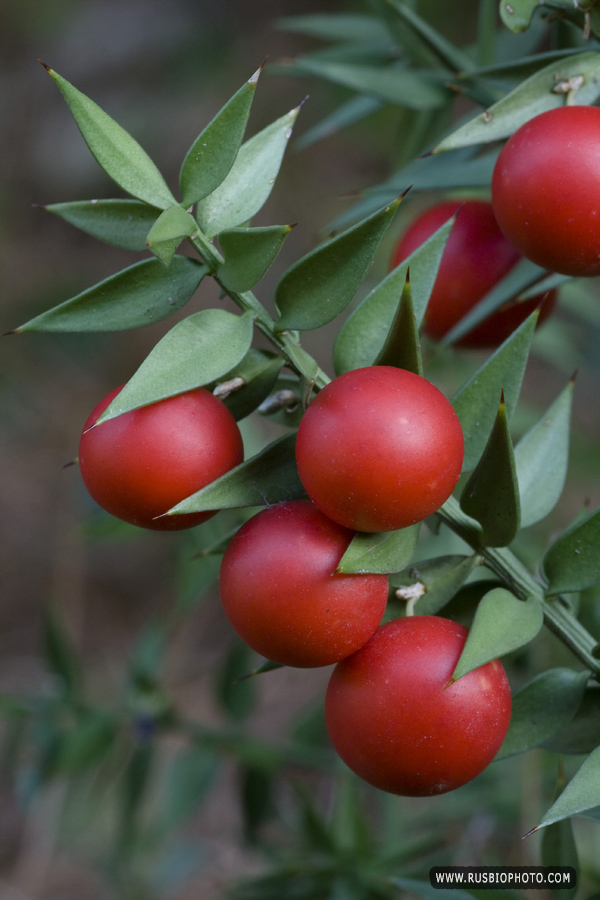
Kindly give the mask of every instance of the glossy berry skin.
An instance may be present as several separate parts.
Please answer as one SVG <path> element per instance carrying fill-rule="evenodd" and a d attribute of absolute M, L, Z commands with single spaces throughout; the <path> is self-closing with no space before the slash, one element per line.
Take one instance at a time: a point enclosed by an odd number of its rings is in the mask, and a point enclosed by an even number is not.
<path fill-rule="evenodd" d="M 289 501 L 263 510 L 245 523 L 230 543 L 224 555 L 220 573 L 220 592 L 224 610 L 234 629 L 250 647 L 267 659 L 293 667 L 314 667 L 332 664 L 354 652 L 366 642 L 381 621 L 388 598 L 388 580 L 386 575 L 338 575 L 335 570 L 355 533 L 326 518 L 310 501 Z"/>
<path fill-rule="evenodd" d="M 462 428 L 451 404 L 437 388 L 425 379 L 409 371 L 387 366 L 372 366 L 353 370 L 338 377 L 317 394 L 302 418 L 297 436 L 296 455 L 299 476 L 312 501 L 331 519 L 357 531 L 375 532 L 395 530 L 419 522 L 434 512 L 448 499 L 460 475 L 464 451 Z"/>
<path fill-rule="evenodd" d="M 508 681 L 502 664 L 495 660 L 448 684 L 466 639 L 467 628 L 449 620 L 434 616 L 413 616 L 392 621 L 380 627 L 362 649 L 337 665 L 331 676 L 326 695 L 325 716 L 330 738 L 337 752 L 350 768 L 363 779 L 381 790 L 404 796 L 430 796 L 453 790 L 470 781 L 491 763 L 504 740 L 510 720 L 511 696 Z"/>
<path fill-rule="evenodd" d="M 122 388 L 111 391 L 95 408 L 85 423 L 79 446 L 79 464 L 84 483 L 94 500 L 105 510 L 128 523 L 154 530 L 178 530 L 194 526 L 210 518 L 215 511 L 159 517 L 175 505 L 243 461 L 243 445 L 240 431 L 231 413 L 209 390 L 199 388 L 132 411 L 91 428 Z"/>
<path fill-rule="evenodd" d="M 505 144 L 495 166 L 492 182 L 492 202 L 499 225 L 505 235 L 523 255 L 544 268 L 571 276 L 595 276 L 600 274 L 600 157 L 597 150 L 600 143 L 600 108 L 589 106 L 565 106 L 541 113 L 520 127 Z"/>
<path fill-rule="evenodd" d="M 471 200 L 465 202 L 447 201 L 430 208 L 413 221 L 402 236 L 394 251 L 391 265 L 396 266 L 417 249 L 452 216 L 459 211 L 444 250 L 436 279 L 424 318 L 423 331 L 434 340 L 440 340 L 512 269 L 522 257 L 503 235 L 496 221 L 491 204 L 485 201 Z M 540 295 L 519 303 L 513 298 L 460 339 L 457 344 L 464 347 L 498 347 L 541 303 L 540 322 L 547 318 L 556 302 L 556 291 L 550 291 L 546 297 Z"/>

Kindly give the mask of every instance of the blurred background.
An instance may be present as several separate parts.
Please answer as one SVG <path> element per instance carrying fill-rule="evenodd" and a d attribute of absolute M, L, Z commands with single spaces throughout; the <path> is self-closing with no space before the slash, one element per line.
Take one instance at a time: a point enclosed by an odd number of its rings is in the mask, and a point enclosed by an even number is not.
<path fill-rule="evenodd" d="M 128 379 L 172 321 L 135 332 L 104 335 L 8 335 L 0 342 L 0 707 L 6 714 L 0 729 L 0 899 L 5 900 L 152 900 L 221 897 L 227 885 L 265 870 L 265 859 L 290 851 L 297 867 L 305 850 L 319 848 L 319 821 L 306 794 L 332 806 L 331 761 L 323 737 L 320 703 L 329 671 L 278 670 L 230 691 L 235 676 L 249 671 L 255 661 L 234 640 L 215 593 L 213 559 L 194 560 L 197 538 L 145 533 L 119 526 L 98 511 L 84 490 L 74 461 L 82 423 L 105 393 Z M 314 12 L 367 11 L 365 4 L 348 0 L 253 0 L 3 0 L 0 10 L 0 332 L 5 332 L 135 261 L 134 255 L 99 243 L 43 210 L 45 203 L 120 195 L 92 159 L 55 85 L 37 60 L 41 59 L 101 105 L 145 147 L 174 189 L 181 160 L 198 132 L 268 56 L 252 110 L 251 134 L 310 96 L 295 128 L 298 137 L 333 108 L 345 91 L 332 85 L 270 74 L 269 66 L 316 46 L 309 38 L 277 28 L 277 18 Z M 510 863 L 525 860 L 536 845 L 521 846 L 520 835 L 533 825 L 544 803 L 544 771 L 529 755 L 466 789 L 451 803 L 365 800 L 367 822 L 379 823 L 408 874 L 445 861 Z M 284 269 L 316 244 L 357 191 L 390 175 L 402 135 L 395 115 L 384 111 L 346 132 L 301 150 L 292 142 L 273 194 L 255 224 L 299 223 L 258 294 L 265 303 Z M 587 502 L 597 503 L 598 377 L 597 330 L 572 321 L 567 308 L 562 315 L 579 336 L 578 349 L 551 366 L 554 330 L 531 362 L 523 419 L 550 404 L 577 364 L 583 364 L 579 378 L 571 489 L 546 531 L 562 526 Z M 111 754 L 112 726 L 94 720 L 95 739 L 79 736 L 57 769 L 57 740 L 72 727 L 46 708 L 59 689 L 57 673 L 83 678 L 88 696 L 100 707 L 133 710 L 131 729 L 143 728 L 164 702 L 151 676 L 155 660 L 160 664 L 161 686 L 184 719 L 207 731 L 196 756 L 187 754 L 180 737 L 166 738 L 153 756 Z M 475 2 L 462 2 L 442 24 L 448 37 L 467 41 L 474 28 Z M 185 626 L 174 628 L 165 654 L 152 627 L 175 607 L 185 613 Z M 328 328 L 305 342 L 331 375 Z M 204 282 L 193 302 L 195 308 L 214 305 L 218 294 Z M 383 276 L 401 217 L 370 278 Z M 244 434 L 250 447 L 263 441 L 261 425 L 251 424 Z M 136 819 L 136 846 L 119 829 Z M 421 14 L 439 16 L 440 4 L 421 3 Z M 274 788 L 273 773 L 284 768 L 290 777 Z M 48 625 L 42 611 L 50 604 L 57 619 Z M 358 811 L 354 785 L 344 797 Z M 39 710 L 33 730 L 28 723 L 32 705 Z"/>

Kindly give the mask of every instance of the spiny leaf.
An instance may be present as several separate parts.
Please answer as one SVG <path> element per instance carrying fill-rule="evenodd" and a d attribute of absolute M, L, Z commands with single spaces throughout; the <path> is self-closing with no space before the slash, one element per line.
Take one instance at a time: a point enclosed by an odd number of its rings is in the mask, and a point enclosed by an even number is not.
<path fill-rule="evenodd" d="M 196 139 L 190 148 L 183 162 L 180 174 L 180 186 L 183 206 L 188 207 L 198 202 L 217 188 L 223 181 L 233 166 L 243 139 L 257 83 L 262 70 L 262 65 L 248 81 L 240 88 Z"/>
<path fill-rule="evenodd" d="M 217 309 L 207 309 L 189 316 L 177 324 L 160 340 L 135 373 L 103 413 L 96 424 L 112 419 L 129 411 L 210 383 L 225 374 L 244 357 L 250 347 L 253 331 L 253 317 L 250 311 L 241 316 Z"/>
<path fill-rule="evenodd" d="M 543 613 L 541 604 L 537 597 L 533 596 L 524 601 L 518 599 L 510 592 L 504 588 L 495 588 L 485 595 L 479 603 L 468 637 L 452 677 L 454 681 L 471 671 L 488 662 L 526 645 L 537 635 L 543 624 Z"/>
<path fill-rule="evenodd" d="M 539 280 L 544 273 L 543 269 L 523 257 L 459 322 L 445 334 L 441 344 L 448 345 L 458 341 L 508 301 L 526 292 L 530 286 Z M 540 286 L 531 296 L 543 293 L 544 289 Z"/>
<path fill-rule="evenodd" d="M 240 226 L 249 221 L 262 207 L 268 198 L 279 171 L 282 159 L 301 107 L 297 107 L 261 131 L 241 146 L 235 161 L 224 181 L 211 193 L 199 202 L 196 209 L 198 222 L 207 237 L 212 237 L 222 231 Z"/>
<path fill-rule="evenodd" d="M 170 510 L 168 514 L 188 513 L 193 511 L 270 505 L 288 500 L 304 498 L 306 494 L 297 474 L 295 459 L 295 450 L 296 432 L 275 440 L 260 452 L 201 490 L 182 501 Z"/>
<path fill-rule="evenodd" d="M 555 541 L 546 554 L 543 561 L 543 571 L 548 581 L 547 592 L 551 594 L 580 591 L 600 581 L 600 556 L 598 549 L 600 538 L 600 508 L 597 508 L 582 521 L 578 519 L 574 525 Z"/>
<path fill-rule="evenodd" d="M 484 153 L 476 153 L 474 149 L 469 147 L 442 155 L 428 155 L 415 160 L 401 169 L 386 181 L 372 188 L 368 188 L 361 192 L 359 200 L 348 210 L 336 217 L 330 225 L 332 229 L 339 230 L 380 208 L 384 203 L 392 200 L 410 185 L 412 196 L 421 191 L 440 190 L 459 190 L 463 191 L 481 188 L 488 190 L 496 160 L 500 151 L 497 147 Z"/>
<path fill-rule="evenodd" d="M 294 61 L 293 68 L 295 74 L 313 75 L 362 93 L 371 95 L 390 104 L 416 109 L 435 109 L 444 105 L 447 95 L 442 76 L 433 70 L 415 70 L 403 65 L 395 64 L 383 67 L 334 62 L 307 57 L 303 57 Z"/>
<path fill-rule="evenodd" d="M 281 314 L 278 330 L 314 329 L 332 321 L 345 309 L 366 275 L 381 241 L 395 214 L 402 198 L 401 197 L 376 213 L 312 251 L 292 266 L 281 279 L 276 292 L 276 304 Z"/>
<path fill-rule="evenodd" d="M 560 729 L 545 741 L 542 746 L 550 751 L 561 754 L 590 754 L 600 743 L 600 687 L 597 682 L 593 681 L 588 684 L 581 702 L 574 715 L 566 726 Z"/>
<path fill-rule="evenodd" d="M 514 695 L 509 730 L 496 758 L 500 759 L 524 752 L 543 743 L 571 722 L 581 702 L 590 673 L 586 671 L 576 671 L 565 668 L 554 668 L 538 675 Z"/>
<path fill-rule="evenodd" d="M 153 206 L 163 209 L 177 203 L 159 171 L 148 155 L 128 133 L 95 103 L 52 69 L 45 66 L 60 90 L 90 150 L 107 175 L 129 194 Z"/>
<path fill-rule="evenodd" d="M 382 22 L 376 16 L 370 15 L 341 13 L 337 14 L 327 14 L 319 13 L 315 14 L 292 16 L 288 16 L 278 19 L 276 23 L 280 30 L 299 33 L 325 40 L 338 41 L 349 41 L 382 40 L 388 38 L 388 34 Z"/>
<path fill-rule="evenodd" d="M 484 546 L 502 547 L 510 544 L 518 532 L 520 525 L 520 498 L 511 437 L 503 395 L 496 419 L 482 456 L 464 488 L 460 501 L 461 509 L 469 516 L 479 522 L 482 528 L 481 540 Z"/>
<path fill-rule="evenodd" d="M 459 390 L 452 400 L 452 404 L 460 420 L 465 439 L 465 457 L 462 470 L 468 471 L 474 468 L 482 453 L 497 413 L 498 396 L 503 389 L 509 421 L 518 399 L 538 315 L 535 311 L 485 362 Z"/>
<path fill-rule="evenodd" d="M 169 267 L 177 248 L 184 238 L 191 236 L 199 230 L 194 218 L 178 204 L 166 209 L 153 224 L 147 236 L 147 246 L 162 263 Z"/>
<path fill-rule="evenodd" d="M 372 534 L 358 533 L 352 540 L 338 566 L 337 571 L 343 574 L 369 573 L 386 574 L 399 571 L 409 564 L 413 557 L 417 546 L 420 528 L 420 523 L 394 532 Z"/>
<path fill-rule="evenodd" d="M 397 0 L 387 0 L 386 6 L 407 25 L 418 39 L 432 52 L 440 63 L 452 72 L 468 71 L 473 68 L 473 63 L 470 57 L 445 38 L 442 34 L 430 25 L 423 19 L 408 5 Z"/>
<path fill-rule="evenodd" d="M 436 278 L 439 265 L 454 219 L 454 216 L 402 263 L 393 270 L 372 290 L 350 315 L 340 330 L 334 346 L 334 367 L 338 375 L 356 368 L 373 364 L 385 342 L 398 305 L 398 298 L 403 290 L 409 268 L 412 300 L 417 323 L 421 322 Z"/>
<path fill-rule="evenodd" d="M 546 826 L 543 832 L 541 847 L 541 861 L 543 866 L 562 867 L 570 867 L 574 876 L 579 870 L 579 859 L 571 819 L 564 819 Z M 577 885 L 569 889 L 561 887 L 554 890 L 555 896 L 569 900 L 577 893 Z M 559 790 L 563 788 L 564 776 L 559 773 Z"/>
<path fill-rule="evenodd" d="M 600 747 L 597 747 L 587 758 L 556 801 L 545 814 L 534 831 L 546 826 L 594 808 L 600 805 Z"/>
<path fill-rule="evenodd" d="M 382 350 L 375 360 L 374 365 L 386 365 L 401 368 L 422 376 L 423 372 L 419 337 L 410 284 L 409 270 L 407 269 L 406 281 L 400 299 L 398 307 Z"/>
<path fill-rule="evenodd" d="M 30 320 L 14 331 L 19 332 L 38 331 L 57 332 L 87 332 L 124 330 L 148 325 L 162 320 L 178 310 L 187 303 L 208 271 L 207 267 L 188 257 L 176 256 L 168 270 L 156 259 L 144 260 L 110 277 L 70 299 Z"/>
<path fill-rule="evenodd" d="M 284 241 L 294 226 L 287 224 L 252 228 L 239 228 L 222 231 L 219 235 L 219 242 L 223 250 L 225 261 L 218 269 L 218 277 L 225 287 L 236 292 L 247 292 L 260 280 L 270 267 L 280 251 Z"/>
<path fill-rule="evenodd" d="M 369 116 L 381 108 L 382 102 L 373 97 L 359 94 L 354 96 L 350 100 L 338 107 L 331 113 L 299 137 L 295 143 L 296 149 L 301 150 L 306 148 L 321 140 L 329 137 L 341 130 Z M 393 199 L 398 192 L 391 192 L 389 199 Z M 359 214 L 356 219 L 362 218 Z M 376 204 L 375 209 L 381 204 Z"/>
<path fill-rule="evenodd" d="M 47 205 L 43 208 L 58 216 L 88 234 L 111 245 L 134 251 L 142 251 L 147 249 L 146 241 L 148 232 L 158 217 L 160 210 L 141 201 L 124 199 L 108 199 L 102 200 L 77 201 Z"/>
<path fill-rule="evenodd" d="M 600 72 L 600 52 L 590 51 L 555 61 L 531 76 L 503 98 L 440 142 L 434 149 L 435 153 L 498 140 L 509 136 L 525 122 L 544 111 L 563 106 L 565 93 L 557 90 L 557 83 L 566 84 L 569 78 L 583 76 L 583 83 L 576 92 L 576 104 L 591 104 L 599 97 L 600 89 L 598 76 Z"/>
<path fill-rule="evenodd" d="M 562 492 L 568 466 L 570 416 L 574 381 L 572 379 L 545 414 L 521 439 L 515 449 L 515 459 L 521 502 L 521 527 L 527 527 L 543 519 L 555 506 Z"/>

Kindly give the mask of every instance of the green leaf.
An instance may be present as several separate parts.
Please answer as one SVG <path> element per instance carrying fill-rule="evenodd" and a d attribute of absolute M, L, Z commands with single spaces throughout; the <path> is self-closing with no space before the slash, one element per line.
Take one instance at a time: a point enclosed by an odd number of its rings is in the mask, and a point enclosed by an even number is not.
<path fill-rule="evenodd" d="M 200 201 L 196 209 L 198 222 L 207 237 L 212 237 L 224 230 L 241 226 L 253 217 L 262 207 L 268 198 L 280 168 L 281 162 L 300 109 L 296 108 L 274 122 L 242 145 L 235 161 L 225 180 L 210 194 Z"/>
<path fill-rule="evenodd" d="M 225 657 L 218 671 L 215 689 L 216 698 L 222 708 L 233 721 L 241 721 L 247 718 L 251 713 L 255 705 L 256 697 L 256 685 L 253 679 L 246 677 L 252 665 L 253 652 L 241 639 L 235 641 Z"/>
<path fill-rule="evenodd" d="M 125 249 L 136 251 L 142 251 L 147 249 L 146 241 L 148 232 L 157 218 L 160 211 L 156 208 L 140 201 L 124 199 L 108 199 L 102 200 L 79 201 L 53 204 L 43 208 L 58 216 L 77 228 L 106 243 Z"/>
<path fill-rule="evenodd" d="M 544 270 L 523 257 L 458 323 L 444 335 L 442 341 L 443 345 L 449 345 L 459 340 L 505 303 L 523 293 L 544 274 Z M 544 289 L 536 286 L 534 296 L 543 293 Z"/>
<path fill-rule="evenodd" d="M 423 372 L 419 335 L 412 297 L 409 273 L 407 268 L 406 281 L 400 299 L 398 307 L 382 350 L 375 360 L 374 365 L 386 365 L 401 368 L 422 376 Z"/>
<path fill-rule="evenodd" d="M 475 556 L 448 555 L 418 562 L 398 574 L 391 574 L 390 585 L 396 589 L 396 597 L 401 600 L 416 602 L 415 612 L 421 615 L 434 615 L 442 609 L 465 583 L 475 567 L 479 564 L 479 558 Z"/>
<path fill-rule="evenodd" d="M 575 714 L 567 726 L 558 731 L 544 742 L 542 746 L 546 749 L 561 754 L 590 754 L 600 743 L 600 687 L 593 682 L 587 686 L 580 705 Z"/>
<path fill-rule="evenodd" d="M 150 621 L 144 627 L 139 634 L 132 649 L 129 664 L 129 674 L 132 682 L 141 690 L 154 688 L 159 682 L 169 637 L 169 629 L 162 622 Z"/>
<path fill-rule="evenodd" d="M 190 148 L 183 162 L 180 174 L 180 188 L 182 195 L 182 204 L 186 208 L 198 202 L 217 188 L 224 180 L 230 171 L 238 154 L 244 135 L 257 83 L 262 70 L 262 65 L 247 82 L 240 88 L 196 139 Z"/>
<path fill-rule="evenodd" d="M 501 0 L 499 5 L 501 18 L 504 25 L 516 34 L 526 30 L 529 26 L 534 13 L 539 4 L 539 0 L 517 0 L 513 3 L 506 0 Z"/>
<path fill-rule="evenodd" d="M 176 256 L 168 270 L 157 259 L 146 259 L 110 277 L 70 299 L 30 320 L 15 330 L 17 333 L 32 331 L 61 332 L 87 332 L 124 330 L 152 324 L 168 317 L 187 303 L 208 271 L 207 267 L 188 257 Z"/>
<path fill-rule="evenodd" d="M 155 761 L 155 745 L 150 740 L 137 745 L 131 754 L 121 775 L 120 793 L 122 838 L 128 843 L 133 843 L 135 839 L 137 830 L 137 817 L 151 782 L 152 768 Z"/>
<path fill-rule="evenodd" d="M 500 150 L 496 147 L 485 153 L 476 153 L 473 148 L 469 147 L 442 155 L 430 155 L 419 158 L 402 168 L 389 179 L 381 184 L 363 191 L 358 202 L 347 211 L 336 217 L 329 226 L 338 231 L 396 198 L 409 184 L 412 198 L 417 192 L 435 190 L 470 190 L 480 188 L 488 191 L 496 161 Z"/>
<path fill-rule="evenodd" d="M 578 519 L 575 524 L 556 540 L 545 555 L 542 568 L 548 582 L 547 593 L 554 594 L 580 591 L 600 581 L 600 556 L 598 549 L 600 538 L 600 508 L 597 508 L 582 521 Z"/>
<path fill-rule="evenodd" d="M 164 781 L 162 826 L 167 832 L 178 828 L 202 805 L 213 783 L 217 770 L 217 762 L 213 753 L 208 748 L 191 746 L 180 751 L 173 759 Z"/>
<path fill-rule="evenodd" d="M 333 320 L 345 309 L 368 272 L 380 243 L 400 204 L 400 198 L 376 213 L 312 251 L 292 266 L 281 279 L 276 292 L 276 304 L 281 313 L 281 318 L 277 325 L 278 330 L 292 330 L 315 329 Z"/>
<path fill-rule="evenodd" d="M 513 651 L 529 643 L 539 632 L 543 624 L 543 611 L 538 598 L 532 595 L 525 601 L 519 600 L 510 592 L 504 588 L 495 588 L 485 595 L 478 605 L 474 620 L 459 660 L 452 676 L 452 680 L 457 680 L 469 672 L 490 661 Z"/>
<path fill-rule="evenodd" d="M 51 670 L 61 681 L 66 697 L 74 701 L 79 698 L 83 682 L 82 677 L 81 660 L 65 628 L 57 609 L 47 605 L 43 611 L 43 642 L 45 659 Z"/>
<path fill-rule="evenodd" d="M 117 731 L 116 722 L 112 715 L 98 711 L 88 711 L 79 716 L 73 729 L 63 736 L 55 762 L 55 769 L 58 773 L 69 774 L 80 772 L 93 766 L 97 766 L 106 756 L 114 743 Z"/>
<path fill-rule="evenodd" d="M 147 246 L 162 263 L 169 267 L 178 246 L 182 240 L 198 231 L 198 227 L 194 218 L 178 204 L 167 208 L 159 217 L 152 226 L 147 236 Z"/>
<path fill-rule="evenodd" d="M 168 514 L 176 514 L 207 510 L 271 505 L 288 500 L 305 498 L 306 494 L 298 476 L 295 459 L 295 450 L 296 432 L 276 440 L 254 456 L 169 510 Z"/>
<path fill-rule="evenodd" d="M 372 365 L 383 348 L 398 306 L 398 299 L 403 291 L 409 268 L 412 301 L 417 323 L 421 322 L 436 278 L 439 265 L 454 219 L 454 216 L 436 232 L 402 263 L 389 273 L 364 299 L 349 316 L 339 332 L 334 345 L 334 366 L 337 375 L 356 368 Z"/>
<path fill-rule="evenodd" d="M 375 534 L 357 533 L 350 543 L 337 568 L 337 572 L 344 574 L 358 574 L 369 573 L 386 574 L 399 571 L 409 564 L 413 557 L 417 547 L 420 528 L 420 523 L 394 532 L 380 533 Z"/>
<path fill-rule="evenodd" d="M 582 75 L 584 82 L 575 95 L 576 104 L 592 104 L 600 94 L 599 76 L 600 72 L 600 52 L 590 51 L 559 59 L 535 73 L 499 101 L 442 140 L 432 151 L 437 153 L 462 147 L 494 141 L 507 137 L 531 118 L 547 110 L 563 106 L 566 95 L 557 88 L 571 78 Z"/>
<path fill-rule="evenodd" d="M 468 471 L 474 468 L 482 454 L 497 413 L 498 396 L 504 391 L 508 419 L 510 420 L 518 399 L 537 319 L 537 312 L 533 312 L 522 324 L 483 364 L 457 393 L 452 400 L 452 405 L 460 420 L 465 439 L 465 457 L 462 470 Z"/>
<path fill-rule="evenodd" d="M 229 372 L 216 382 L 207 386 L 217 394 L 238 422 L 257 409 L 268 396 L 276 382 L 285 361 L 280 357 L 273 353 L 256 349 L 251 347 L 242 361 Z"/>
<path fill-rule="evenodd" d="M 389 37 L 387 30 L 378 17 L 371 15 L 341 13 L 337 14 L 317 14 L 284 17 L 277 20 L 277 29 L 304 34 L 319 39 L 334 41 L 373 41 L 385 39 Z"/>
<path fill-rule="evenodd" d="M 396 63 L 386 67 L 333 62 L 305 57 L 294 62 L 294 73 L 316 76 L 353 90 L 373 96 L 390 104 L 413 109 L 436 109 L 444 105 L 448 96 L 443 77 L 434 70 L 415 70 Z"/>
<path fill-rule="evenodd" d="M 496 419 L 482 456 L 464 488 L 460 500 L 461 509 L 469 516 L 479 522 L 482 528 L 481 542 L 484 546 L 503 547 L 511 543 L 515 538 L 520 526 L 520 500 L 513 449 L 503 395 Z"/>
<path fill-rule="evenodd" d="M 505 739 L 496 757 L 497 760 L 521 753 L 541 745 L 571 722 L 581 702 L 590 674 L 586 671 L 576 671 L 566 668 L 554 668 L 540 674 L 517 692 L 513 697 L 510 726 Z"/>
<path fill-rule="evenodd" d="M 471 58 L 459 49 L 423 19 L 408 5 L 397 0 L 387 0 L 387 6 L 414 34 L 436 58 L 441 65 L 453 72 L 468 71 L 474 67 Z"/>
<path fill-rule="evenodd" d="M 579 871 L 579 860 L 571 820 L 566 819 L 549 825 L 544 829 L 541 846 L 541 861 L 543 866 L 562 867 L 570 867 L 575 873 Z M 566 890 L 562 888 L 555 888 L 554 893 L 557 897 L 569 900 L 577 893 L 577 886 Z"/>
<path fill-rule="evenodd" d="M 306 148 L 321 140 L 326 139 L 341 130 L 362 120 L 380 109 L 383 103 L 373 97 L 358 94 L 354 96 L 348 101 L 338 107 L 331 113 L 299 137 L 295 143 L 296 149 L 301 150 Z M 390 192 L 389 200 L 394 199 L 398 192 Z M 375 204 L 374 209 L 381 205 Z"/>
<path fill-rule="evenodd" d="M 128 193 L 134 197 L 160 209 L 164 209 L 177 203 L 161 174 L 147 154 L 131 136 L 95 103 L 53 70 L 46 67 L 64 97 L 88 147 L 99 164 L 109 177 Z"/>
<path fill-rule="evenodd" d="M 521 439 L 515 449 L 515 459 L 521 502 L 521 527 L 527 527 L 543 519 L 555 506 L 562 492 L 566 476 L 569 452 L 569 435 L 573 385 L 573 380 L 566 387 L 544 415 Z"/>
<path fill-rule="evenodd" d="M 219 241 L 225 257 L 224 263 L 219 267 L 217 275 L 225 287 L 236 292 L 249 291 L 265 274 L 276 258 L 286 238 L 294 226 L 287 225 L 281 226 L 276 225 L 256 228 L 239 228 L 222 231 L 219 235 Z"/>
<path fill-rule="evenodd" d="M 535 830 L 584 812 L 600 805 L 600 747 L 597 747 L 586 759 L 559 797 L 542 818 Z"/>
<path fill-rule="evenodd" d="M 253 331 L 253 314 L 248 312 L 241 316 L 217 309 L 207 309 L 191 315 L 175 325 L 159 342 L 98 420 L 97 424 L 112 419 L 129 411 L 210 383 L 224 375 L 245 356 L 251 344 Z"/>

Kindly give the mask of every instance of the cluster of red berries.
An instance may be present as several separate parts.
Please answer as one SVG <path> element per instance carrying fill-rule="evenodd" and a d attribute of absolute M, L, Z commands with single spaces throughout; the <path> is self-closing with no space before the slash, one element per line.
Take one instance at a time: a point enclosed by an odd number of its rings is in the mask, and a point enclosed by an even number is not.
<path fill-rule="evenodd" d="M 466 637 L 465 628 L 440 617 L 417 616 L 381 624 L 390 592 L 386 574 L 343 574 L 338 567 L 356 532 L 393 531 L 420 522 L 440 508 L 452 492 L 460 475 L 464 451 L 462 430 L 454 410 L 442 393 L 426 379 L 402 369 L 374 366 L 347 372 L 321 390 L 306 410 L 298 430 L 296 454 L 299 475 L 310 499 L 291 501 L 264 509 L 245 523 L 230 542 L 221 565 L 220 590 L 224 611 L 237 633 L 259 654 L 277 663 L 299 667 L 335 665 L 326 695 L 326 719 L 332 742 L 345 762 L 367 781 L 394 793 L 421 795 L 448 791 L 471 779 L 492 760 L 505 735 L 510 713 L 510 693 L 503 667 L 496 661 L 449 685 Z M 206 389 L 198 389 L 93 425 L 117 392 L 113 392 L 91 413 L 81 438 L 79 458 L 83 480 L 98 504 L 126 521 L 152 528 L 179 528 L 197 524 L 214 513 L 165 516 L 167 509 L 241 462 L 243 453 L 239 428 L 225 406 Z"/>
<path fill-rule="evenodd" d="M 452 676 L 466 639 L 466 628 L 438 616 L 410 616 L 381 624 L 388 600 L 388 576 L 376 574 L 344 574 L 339 565 L 356 532 L 390 532 L 423 521 L 445 502 L 458 482 L 463 458 L 463 433 L 450 403 L 430 382 L 415 374 L 383 365 L 347 371 L 319 392 L 306 411 L 299 426 L 296 449 L 298 473 L 308 497 L 264 509 L 241 527 L 224 553 L 219 581 L 224 610 L 235 630 L 258 653 L 275 662 L 298 667 L 334 665 L 325 699 L 326 722 L 333 744 L 346 763 L 365 780 L 386 791 L 414 796 L 442 793 L 470 781 L 492 761 L 504 738 L 510 718 L 510 690 L 504 669 L 497 659 L 454 681 Z M 434 340 L 445 336 L 524 256 L 547 270 L 577 277 L 600 274 L 600 176 L 596 151 L 600 129 L 600 108 L 570 105 L 537 116 L 515 132 L 499 155 L 492 181 L 492 201 L 442 202 L 413 222 L 394 252 L 393 265 L 397 266 L 458 210 L 425 317 L 424 329 Z M 146 528 L 177 529 L 196 525 L 215 513 L 166 515 L 168 510 L 243 461 L 242 439 L 236 422 L 220 400 L 201 387 L 96 425 L 98 418 L 118 392 L 114 391 L 91 413 L 81 438 L 79 459 L 84 482 L 100 506 L 126 521 Z M 555 304 L 554 292 L 522 302 L 515 297 L 460 339 L 466 346 L 497 346 L 539 305 L 543 320 Z"/>

